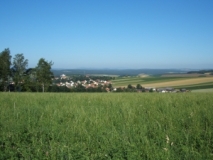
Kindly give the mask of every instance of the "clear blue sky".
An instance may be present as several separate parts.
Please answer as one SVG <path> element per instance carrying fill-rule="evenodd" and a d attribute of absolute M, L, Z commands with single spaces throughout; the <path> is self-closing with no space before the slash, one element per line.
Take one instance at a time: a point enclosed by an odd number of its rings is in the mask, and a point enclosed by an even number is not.
<path fill-rule="evenodd" d="M 0 0 L 0 52 L 6 48 L 10 48 L 12 56 L 18 53 L 23 53 L 25 57 L 29 60 L 29 67 L 35 67 L 40 58 L 44 58 L 49 61 L 52 60 L 54 63 L 53 68 L 120 68 L 190 68 L 195 69 L 213 68 L 213 0 Z"/>

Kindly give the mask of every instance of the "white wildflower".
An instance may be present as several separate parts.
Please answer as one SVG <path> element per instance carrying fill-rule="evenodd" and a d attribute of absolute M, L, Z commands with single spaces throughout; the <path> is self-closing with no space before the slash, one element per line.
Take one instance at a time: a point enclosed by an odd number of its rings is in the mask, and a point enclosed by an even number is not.
<path fill-rule="evenodd" d="M 167 143 L 169 143 L 169 139 L 168 135 L 166 135 L 166 139 Z"/>

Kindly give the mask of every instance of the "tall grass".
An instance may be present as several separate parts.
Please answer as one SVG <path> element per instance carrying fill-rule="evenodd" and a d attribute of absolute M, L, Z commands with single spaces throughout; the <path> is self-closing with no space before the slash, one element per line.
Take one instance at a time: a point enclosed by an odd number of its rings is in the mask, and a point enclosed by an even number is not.
<path fill-rule="evenodd" d="M 88 93 L 60 94 L 49 93 L 43 94 L 23 93 L 19 94 L 13 93 L 0 93 L 0 159 L 101 159 L 213 159 L 213 94 L 198 93 L 180 94 L 158 94 L 116 93 L 112 94 L 106 93 L 102 93 L 86 94 Z"/>

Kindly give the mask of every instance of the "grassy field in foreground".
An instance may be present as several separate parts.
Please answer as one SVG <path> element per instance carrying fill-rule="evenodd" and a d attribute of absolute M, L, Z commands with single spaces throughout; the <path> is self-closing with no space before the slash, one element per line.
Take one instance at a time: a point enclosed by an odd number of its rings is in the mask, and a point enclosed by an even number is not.
<path fill-rule="evenodd" d="M 105 159 L 173 159 L 213 159 L 213 111 L 212 113 L 213 105 L 212 93 L 182 93 L 177 94 L 137 93 L 96 93 L 92 94 L 82 93 L 59 94 L 49 93 L 0 93 L 0 159 L 98 159 L 96 160 Z"/>

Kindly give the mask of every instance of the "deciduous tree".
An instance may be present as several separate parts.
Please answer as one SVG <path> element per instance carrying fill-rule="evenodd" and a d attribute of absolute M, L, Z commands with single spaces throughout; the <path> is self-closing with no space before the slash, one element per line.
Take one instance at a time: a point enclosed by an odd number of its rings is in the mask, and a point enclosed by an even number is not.
<path fill-rule="evenodd" d="M 7 89 L 7 85 L 8 87 L 10 82 L 9 81 L 11 74 L 10 65 L 11 67 L 11 57 L 9 48 L 6 49 L 0 53 L 0 76 L 1 90 L 2 90 L 6 91 Z"/>
<path fill-rule="evenodd" d="M 30 92 L 34 92 L 38 90 L 38 88 L 37 90 L 38 86 L 36 78 L 36 72 L 35 68 L 29 68 L 25 71 L 24 76 L 24 82 L 22 90 Z"/>
<path fill-rule="evenodd" d="M 53 73 L 51 71 L 51 67 L 53 64 L 53 62 L 51 61 L 49 62 L 47 61 L 43 58 L 41 58 L 38 63 L 36 69 L 36 76 L 37 82 L 41 85 L 42 89 L 43 92 L 48 89 L 49 85 L 53 82 L 51 80 L 53 76 Z"/>
<path fill-rule="evenodd" d="M 138 89 L 142 89 L 142 86 L 139 84 L 137 84 L 136 87 Z"/>
<path fill-rule="evenodd" d="M 28 60 L 24 58 L 23 54 L 16 54 L 14 58 L 13 59 L 13 65 L 12 69 L 13 75 L 13 81 L 15 82 L 15 86 L 16 90 L 18 88 L 20 91 L 20 84 L 23 83 L 24 83 L 24 78 L 25 74 L 24 74 L 26 71 L 28 64 Z"/>
<path fill-rule="evenodd" d="M 127 87 L 128 89 L 132 89 L 133 87 L 130 83 Z"/>

